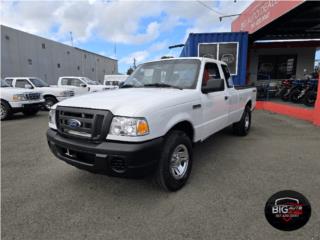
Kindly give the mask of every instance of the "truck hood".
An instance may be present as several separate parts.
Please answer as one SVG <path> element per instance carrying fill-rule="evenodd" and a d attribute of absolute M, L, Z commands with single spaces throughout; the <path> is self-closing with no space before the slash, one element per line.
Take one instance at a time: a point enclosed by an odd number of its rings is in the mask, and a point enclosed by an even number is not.
<path fill-rule="evenodd" d="M 36 89 L 42 92 L 50 92 L 61 93 L 65 91 L 66 91 L 66 89 L 61 87 L 54 86 L 50 87 L 52 86 L 48 87 L 41 87 Z"/>
<path fill-rule="evenodd" d="M 88 85 L 88 87 L 92 90 L 90 91 L 94 90 L 92 91 L 96 90 L 98 91 L 102 90 L 106 90 L 107 88 L 107 86 L 103 85 Z"/>
<path fill-rule="evenodd" d="M 31 89 L 17 88 L 10 87 L 6 87 L 2 88 L 1 86 L 0 90 L 1 92 L 5 92 L 11 94 L 16 94 L 31 93 L 35 93 L 35 92 L 39 93 L 40 91 L 35 90 Z"/>
<path fill-rule="evenodd" d="M 191 90 L 187 89 L 183 90 L 175 89 L 153 88 L 132 88 L 128 89 L 119 89 L 89 94 L 71 98 L 57 104 L 56 106 L 61 106 L 96 109 L 109 110 L 115 115 L 134 116 L 142 116 L 149 111 L 158 111 L 162 109 L 197 100 L 196 90 Z"/>

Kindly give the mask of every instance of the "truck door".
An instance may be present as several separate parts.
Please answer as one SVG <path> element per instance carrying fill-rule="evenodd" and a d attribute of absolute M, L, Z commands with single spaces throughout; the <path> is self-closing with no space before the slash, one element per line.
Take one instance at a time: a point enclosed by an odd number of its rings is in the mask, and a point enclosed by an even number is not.
<path fill-rule="evenodd" d="M 64 87 L 73 89 L 75 91 L 75 95 L 79 95 L 84 94 L 89 92 L 88 86 L 84 82 L 77 78 L 62 78 L 60 84 Z"/>
<path fill-rule="evenodd" d="M 202 133 L 203 139 L 220 130 L 227 126 L 228 120 L 228 115 L 229 109 L 228 98 L 226 90 L 225 82 L 222 90 L 215 91 L 208 93 L 202 93 L 203 117 L 203 126 Z M 207 82 L 210 80 L 220 80 L 222 77 L 219 70 L 217 63 L 206 63 L 203 76 L 202 86 L 206 86 Z"/>

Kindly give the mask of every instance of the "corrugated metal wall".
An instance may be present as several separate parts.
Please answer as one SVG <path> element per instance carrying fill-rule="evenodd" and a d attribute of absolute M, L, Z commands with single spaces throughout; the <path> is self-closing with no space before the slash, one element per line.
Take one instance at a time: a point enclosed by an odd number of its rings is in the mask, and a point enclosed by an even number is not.
<path fill-rule="evenodd" d="M 11 28 L 1 25 L 1 77 L 15 77 L 32 76 L 41 78 L 51 84 L 57 84 L 57 81 L 60 76 L 85 76 L 91 79 L 103 82 L 104 75 L 109 74 L 114 74 L 118 72 L 117 60 L 70 46 Z"/>
<path fill-rule="evenodd" d="M 198 56 L 198 47 L 199 43 L 208 43 L 231 42 L 239 42 L 238 59 L 238 67 L 237 65 L 238 70 L 237 75 L 233 75 L 233 80 L 235 85 L 246 85 L 246 69 L 247 65 L 248 45 L 248 32 L 227 32 L 225 33 L 190 33 L 184 47 L 181 52 L 180 57 L 194 57 Z"/>

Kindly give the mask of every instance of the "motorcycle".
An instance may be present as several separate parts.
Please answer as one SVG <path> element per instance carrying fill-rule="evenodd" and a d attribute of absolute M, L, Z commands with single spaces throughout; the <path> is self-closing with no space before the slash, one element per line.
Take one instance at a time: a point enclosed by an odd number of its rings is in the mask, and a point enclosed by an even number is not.
<path fill-rule="evenodd" d="M 287 101 L 289 97 L 290 90 L 292 86 L 292 80 L 283 80 L 281 84 L 280 88 L 277 94 L 275 95 L 281 98 L 282 100 Z"/>
<path fill-rule="evenodd" d="M 293 85 L 290 91 L 289 96 L 290 101 L 294 103 L 298 103 L 302 101 L 304 98 L 306 92 L 306 88 L 310 80 L 295 80 L 294 82 L 293 80 Z"/>
<path fill-rule="evenodd" d="M 318 82 L 318 80 L 310 80 L 306 88 L 305 93 L 304 100 L 304 104 L 307 106 L 314 106 L 315 103 L 317 98 Z"/>

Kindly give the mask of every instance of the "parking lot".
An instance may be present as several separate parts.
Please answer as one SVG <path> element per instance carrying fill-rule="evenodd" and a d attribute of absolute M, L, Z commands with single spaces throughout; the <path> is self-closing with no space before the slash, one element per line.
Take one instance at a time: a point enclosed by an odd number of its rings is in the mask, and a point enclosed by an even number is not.
<path fill-rule="evenodd" d="M 193 170 L 188 183 L 182 190 L 174 193 L 162 192 L 149 178 L 138 180 L 114 178 L 85 172 L 72 167 L 57 159 L 51 154 L 47 145 L 45 134 L 47 127 L 47 112 L 42 112 L 37 116 L 28 118 L 16 115 L 14 119 L 1 123 L 2 139 L 2 239 L 181 239 L 307 239 L 320 240 L 320 129 L 308 123 L 261 111 L 255 111 L 253 117 L 253 124 L 250 135 L 244 138 L 232 136 L 230 129 L 223 130 L 195 148 Z M 264 214 L 264 207 L 267 200 L 273 193 L 287 189 L 295 190 L 305 195 L 311 203 L 312 213 L 310 221 L 301 229 L 291 232 L 285 232 L 274 229 L 266 220 Z"/>

